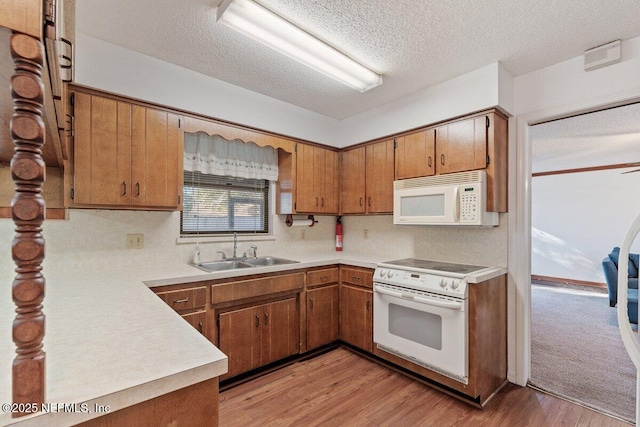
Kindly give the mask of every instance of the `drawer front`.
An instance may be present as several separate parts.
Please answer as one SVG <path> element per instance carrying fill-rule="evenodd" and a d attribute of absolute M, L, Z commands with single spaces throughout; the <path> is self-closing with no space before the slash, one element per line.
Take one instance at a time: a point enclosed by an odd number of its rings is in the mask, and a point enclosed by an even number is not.
<path fill-rule="evenodd" d="M 171 307 L 177 311 L 187 310 L 204 307 L 206 304 L 206 287 L 201 287 L 184 289 L 180 290 L 165 292 L 157 294 Z"/>
<path fill-rule="evenodd" d="M 325 269 L 311 271 L 307 272 L 307 287 L 312 287 L 326 284 L 335 283 L 339 282 L 339 270 L 338 266 L 333 268 Z"/>
<path fill-rule="evenodd" d="M 373 270 L 369 269 L 360 268 L 352 267 L 341 267 L 341 280 L 343 283 L 347 283 L 358 286 L 365 287 L 371 289 L 373 288 Z"/>

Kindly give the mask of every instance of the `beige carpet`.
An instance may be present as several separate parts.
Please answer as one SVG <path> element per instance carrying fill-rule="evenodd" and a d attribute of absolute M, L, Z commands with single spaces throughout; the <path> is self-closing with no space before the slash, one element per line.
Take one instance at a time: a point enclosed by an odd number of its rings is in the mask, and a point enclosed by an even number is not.
<path fill-rule="evenodd" d="M 531 384 L 541 389 L 631 422 L 635 422 L 635 392 L 636 370 L 625 349 L 620 336 L 615 309 L 609 307 L 607 294 L 566 288 L 532 285 L 532 299 Z"/>

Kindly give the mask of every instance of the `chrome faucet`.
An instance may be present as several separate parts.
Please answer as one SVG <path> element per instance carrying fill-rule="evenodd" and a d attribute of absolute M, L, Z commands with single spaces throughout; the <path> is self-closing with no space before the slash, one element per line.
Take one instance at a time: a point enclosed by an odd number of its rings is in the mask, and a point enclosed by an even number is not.
<path fill-rule="evenodd" d="M 234 232 L 234 238 L 233 255 L 233 260 L 236 260 L 237 256 L 236 254 L 237 250 L 237 232 Z"/>
<path fill-rule="evenodd" d="M 255 245 L 251 245 L 250 248 L 253 253 L 253 257 L 256 258 L 257 258 L 257 246 Z M 247 258 L 247 253 L 249 250 L 245 251 L 244 250 L 243 256 L 243 260 L 246 260 Z"/>
<path fill-rule="evenodd" d="M 223 261 L 226 260 L 226 254 L 222 251 L 218 251 L 216 252 L 221 254 L 221 258 Z"/>

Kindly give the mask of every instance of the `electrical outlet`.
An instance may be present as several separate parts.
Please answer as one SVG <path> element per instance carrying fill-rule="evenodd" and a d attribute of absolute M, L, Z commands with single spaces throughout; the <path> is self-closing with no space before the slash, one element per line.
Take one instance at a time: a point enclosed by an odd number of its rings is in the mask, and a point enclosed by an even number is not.
<path fill-rule="evenodd" d="M 364 239 L 368 239 L 369 237 L 369 231 L 368 229 L 364 229 L 363 232 L 363 237 Z"/>
<path fill-rule="evenodd" d="M 126 237 L 126 248 L 129 249 L 142 249 L 144 246 L 144 234 L 127 234 Z"/>
<path fill-rule="evenodd" d="M 306 236 L 306 230 L 302 229 L 301 231 L 300 229 L 300 239 L 304 240 Z"/>

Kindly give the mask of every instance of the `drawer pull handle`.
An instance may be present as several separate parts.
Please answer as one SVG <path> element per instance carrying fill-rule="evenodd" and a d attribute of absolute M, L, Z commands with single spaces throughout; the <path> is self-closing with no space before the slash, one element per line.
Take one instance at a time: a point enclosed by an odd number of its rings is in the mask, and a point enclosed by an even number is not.
<path fill-rule="evenodd" d="M 324 281 L 328 280 L 328 276 L 320 276 L 320 280 L 323 281 Z"/>
<path fill-rule="evenodd" d="M 186 298 L 178 300 L 174 300 L 173 303 L 175 304 L 184 303 L 188 302 L 189 298 L 187 296 Z"/>
<path fill-rule="evenodd" d="M 361 279 L 360 277 L 356 276 L 351 276 L 351 279 L 356 281 L 360 281 Z"/>

